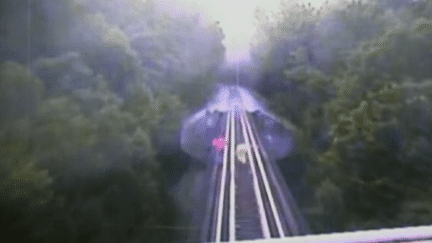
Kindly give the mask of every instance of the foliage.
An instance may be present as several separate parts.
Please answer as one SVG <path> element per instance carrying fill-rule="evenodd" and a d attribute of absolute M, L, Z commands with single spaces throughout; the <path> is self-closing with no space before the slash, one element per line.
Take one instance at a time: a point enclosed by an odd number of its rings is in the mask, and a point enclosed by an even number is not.
<path fill-rule="evenodd" d="M 32 114 L 42 97 L 43 91 L 43 85 L 41 81 L 30 73 L 28 69 L 14 62 L 3 62 L 0 67 L 0 123 L 8 121 L 12 121 L 15 119 L 22 118 Z"/>
<path fill-rule="evenodd" d="M 178 212 L 165 184 L 169 177 L 163 172 L 165 161 L 156 159 L 156 155 L 164 153 L 165 158 L 172 153 L 167 147 L 180 147 L 175 143 L 185 111 L 201 104 L 205 100 L 216 80 L 214 74 L 224 58 L 223 33 L 218 24 L 201 23 L 196 16 L 175 15 L 166 12 L 158 2 L 137 0 L 119 1 L 43 0 L 26 4 L 19 2 L 1 4 L 1 20 L 11 25 L 1 27 L 0 42 L 1 49 L 0 84 L 0 158 L 1 222 L 11 225 L 1 232 L 11 238 L 23 233 L 22 241 L 73 242 L 166 242 L 178 237 L 170 227 L 176 222 Z"/>
<path fill-rule="evenodd" d="M 430 176 L 432 165 L 429 161 L 431 148 L 432 132 L 429 125 L 432 120 L 432 113 L 429 105 L 431 98 L 430 80 L 431 52 L 431 14 L 424 12 L 432 6 L 430 1 L 346 1 L 340 6 L 325 4 L 319 9 L 293 4 L 283 3 L 273 22 L 262 10 L 256 10 L 258 41 L 251 47 L 254 60 L 260 67 L 262 93 L 266 94 L 276 112 L 290 120 L 297 126 L 300 134 L 301 152 L 309 158 L 306 179 L 315 189 L 315 206 L 305 209 L 315 232 L 324 232 L 424 224 L 432 222 L 428 206 Z"/>
<path fill-rule="evenodd" d="M 0 191 L 1 195 L 0 202 L 1 213 L 3 222 L 9 225 L 7 234 L 21 234 L 20 239 L 26 240 L 27 227 L 34 224 L 39 224 L 42 222 L 38 217 L 44 213 L 47 206 L 53 195 L 51 187 L 53 179 L 49 174 L 47 170 L 42 169 L 37 165 L 37 161 L 32 151 L 36 141 L 32 140 L 31 119 L 35 113 L 34 109 L 40 101 L 42 95 L 43 87 L 41 81 L 35 77 L 28 69 L 14 62 L 4 62 L 0 68 L 0 87 L 1 97 L 0 106 L 2 111 L 0 133 Z"/>

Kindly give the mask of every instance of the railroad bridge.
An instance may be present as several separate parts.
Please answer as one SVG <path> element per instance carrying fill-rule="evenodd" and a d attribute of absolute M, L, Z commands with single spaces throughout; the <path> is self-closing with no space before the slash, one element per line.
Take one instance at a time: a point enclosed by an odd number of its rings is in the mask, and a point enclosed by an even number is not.
<path fill-rule="evenodd" d="M 292 195 L 281 174 L 275 161 L 290 154 L 295 149 L 295 130 L 287 123 L 268 112 L 248 91 L 238 86 L 221 86 L 212 100 L 201 110 L 186 120 L 181 133 L 181 146 L 184 151 L 207 164 L 205 183 L 199 185 L 201 190 L 194 206 L 193 221 L 201 230 L 191 232 L 188 242 L 238 242 L 249 243 L 272 242 L 276 243 L 303 242 L 432 242 L 432 226 L 426 226 L 315 235 L 311 235 L 307 223 L 302 216 Z"/>
<path fill-rule="evenodd" d="M 286 157 L 293 149 L 294 143 L 293 132 L 280 120 L 268 112 L 243 88 L 236 86 L 223 86 L 219 90 L 214 99 L 202 110 L 194 115 L 186 122 L 182 132 L 182 148 L 191 155 L 208 162 L 207 171 L 208 184 L 203 187 L 195 215 L 202 226 L 201 232 L 192 236 L 194 240 L 202 242 L 213 242 L 258 239 L 281 238 L 288 236 L 309 234 L 308 226 L 299 212 L 296 204 L 275 163 L 276 158 Z"/>

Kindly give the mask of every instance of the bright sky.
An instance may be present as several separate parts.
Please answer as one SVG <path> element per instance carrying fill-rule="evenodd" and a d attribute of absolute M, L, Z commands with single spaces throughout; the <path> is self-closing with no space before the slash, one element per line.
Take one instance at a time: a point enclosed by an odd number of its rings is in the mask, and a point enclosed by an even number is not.
<path fill-rule="evenodd" d="M 270 11 L 276 12 L 279 6 L 280 0 L 173 0 L 182 6 L 188 12 L 197 12 L 201 13 L 201 18 L 214 22 L 215 21 L 219 21 L 225 35 L 224 43 L 227 49 L 227 59 L 228 63 L 232 63 L 243 60 L 247 60 L 249 57 L 249 46 L 250 40 L 255 30 L 253 23 L 253 13 L 256 7 L 258 6 L 265 9 L 269 12 Z M 306 3 L 310 2 L 313 6 L 318 7 L 327 0 L 290 0 L 302 3 Z"/>

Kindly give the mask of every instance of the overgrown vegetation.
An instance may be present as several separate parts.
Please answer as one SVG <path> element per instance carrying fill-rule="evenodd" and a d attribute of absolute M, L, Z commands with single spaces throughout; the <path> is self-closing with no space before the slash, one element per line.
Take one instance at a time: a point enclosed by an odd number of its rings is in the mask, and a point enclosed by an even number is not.
<path fill-rule="evenodd" d="M 432 222 L 429 200 L 432 192 L 430 185 L 432 136 L 431 92 L 432 40 L 432 17 L 429 11 L 432 7 L 431 1 L 342 1 L 333 5 L 328 3 L 317 9 L 310 6 L 287 2 L 283 3 L 272 23 L 263 10 L 256 9 L 257 30 L 257 40 L 252 49 L 255 62 L 261 64 L 261 92 L 270 99 L 276 112 L 292 121 L 302 132 L 300 153 L 308 158 L 308 172 L 305 179 L 315 189 L 315 203 L 308 208 L 304 208 L 315 233 L 348 230 L 428 224 Z"/>
<path fill-rule="evenodd" d="M 178 219 L 188 221 L 184 212 L 194 210 L 190 201 L 196 192 L 189 186 L 203 178 L 192 173 L 183 177 L 181 200 L 174 202 L 162 174 L 169 160 L 168 148 L 175 147 L 181 121 L 186 112 L 202 104 L 215 85 L 217 70 L 224 58 L 223 33 L 218 24 L 202 24 L 197 16 L 175 15 L 168 13 L 155 1 L 129 0 L 42 0 L 31 1 L 1 1 L 0 9 L 0 34 L 0 217 L 3 224 L 2 235 L 21 242 L 179 242 L 182 236 L 173 226 Z M 313 189 L 314 200 L 301 206 L 314 233 L 412 225 L 432 224 L 431 198 L 432 116 L 431 100 L 432 96 L 432 2 L 427 0 L 407 1 L 380 0 L 342 1 L 324 4 L 320 9 L 285 1 L 272 21 L 261 8 L 256 11 L 257 35 L 251 49 L 260 93 L 272 103 L 271 109 L 294 124 L 299 134 L 299 150 L 293 159 L 307 163 L 308 171 L 305 179 Z M 170 167 L 171 177 L 178 177 L 178 171 Z"/>
<path fill-rule="evenodd" d="M 156 160 L 156 154 L 167 153 L 163 147 L 167 141 L 175 141 L 185 112 L 202 103 L 206 94 L 212 90 L 213 73 L 223 60 L 224 48 L 221 42 L 224 37 L 218 25 L 200 23 L 196 16 L 178 16 L 165 12 L 157 2 L 136 0 L 121 1 L 113 0 L 108 1 L 45 0 L 31 2 L 30 6 L 24 1 L 8 1 L 1 4 L 1 21 L 7 24 L 1 26 L 0 89 L 0 215 L 3 226 L 2 234 L 19 242 L 177 242 L 181 237 L 173 227 L 180 215 L 163 178 L 162 161 Z"/>

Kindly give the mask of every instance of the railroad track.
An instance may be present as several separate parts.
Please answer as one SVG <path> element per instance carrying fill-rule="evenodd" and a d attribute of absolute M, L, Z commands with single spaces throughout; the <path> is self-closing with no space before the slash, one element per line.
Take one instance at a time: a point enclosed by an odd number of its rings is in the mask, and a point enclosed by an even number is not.
<path fill-rule="evenodd" d="M 208 103 L 205 108 L 188 119 L 183 128 L 181 141 L 182 149 L 195 158 L 206 163 L 205 177 L 197 183 L 197 197 L 192 223 L 201 230 L 191 230 L 188 242 L 324 242 L 351 242 L 355 243 L 366 242 L 429 242 L 432 238 L 432 226 L 409 227 L 316 235 L 305 235 L 310 233 L 306 224 L 275 162 L 275 158 L 282 158 L 290 153 L 293 140 L 292 134 L 285 130 L 280 120 L 253 101 L 253 97 L 238 87 L 222 87 L 213 100 Z M 209 150 L 212 138 L 220 133 L 224 134 L 225 144 L 222 151 Z"/>
<path fill-rule="evenodd" d="M 223 161 L 213 167 L 211 175 L 212 187 L 209 193 L 207 211 L 202 227 L 201 236 L 201 242 L 221 242 L 257 239 L 284 238 L 288 236 L 308 234 L 308 230 L 286 185 L 282 178 L 274 161 L 270 160 L 261 142 L 260 135 L 254 123 L 253 114 L 246 111 L 240 104 L 224 113 L 224 136 L 226 144 L 223 150 Z"/>

